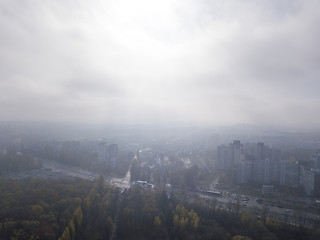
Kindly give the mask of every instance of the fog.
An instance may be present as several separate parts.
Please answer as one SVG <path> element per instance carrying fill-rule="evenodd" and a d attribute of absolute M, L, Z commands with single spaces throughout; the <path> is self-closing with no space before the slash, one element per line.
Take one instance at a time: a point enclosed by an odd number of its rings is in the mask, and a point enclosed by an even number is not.
<path fill-rule="evenodd" d="M 142 123 L 218 125 L 239 124 L 249 124 L 294 127 L 299 128 L 304 127 L 319 128 L 320 101 L 318 92 L 320 88 L 320 62 L 319 1 L 280 0 L 210 1 L 183 0 L 168 1 L 127 0 L 113 1 L 34 1 L 4 0 L 0 2 L 0 120 L 47 121 L 61 121 L 133 124 Z"/>

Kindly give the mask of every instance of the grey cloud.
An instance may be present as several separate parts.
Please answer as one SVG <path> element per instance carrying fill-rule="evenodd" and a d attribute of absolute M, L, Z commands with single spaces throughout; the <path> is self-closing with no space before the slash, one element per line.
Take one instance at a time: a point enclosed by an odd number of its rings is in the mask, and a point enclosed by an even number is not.
<path fill-rule="evenodd" d="M 143 0 L 133 1 L 42 1 L 38 2 L 5 0 L 0 3 L 0 90 L 0 114 L 2 119 L 57 120 L 116 122 L 186 122 L 212 124 L 235 123 L 262 123 L 270 122 L 280 125 L 318 125 L 313 119 L 318 117 L 320 103 L 318 95 L 320 71 L 320 51 L 318 47 L 320 36 L 318 29 L 320 18 L 317 11 L 320 6 L 318 1 L 283 0 L 209 1 L 164 1 L 153 3 Z"/>

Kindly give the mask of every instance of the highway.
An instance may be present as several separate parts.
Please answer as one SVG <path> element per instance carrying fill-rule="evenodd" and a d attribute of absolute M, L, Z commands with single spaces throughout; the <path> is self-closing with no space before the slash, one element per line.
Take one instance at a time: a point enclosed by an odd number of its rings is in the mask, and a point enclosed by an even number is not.
<path fill-rule="evenodd" d="M 251 196 L 247 196 L 232 194 L 227 197 L 226 192 L 222 192 L 222 196 L 214 196 L 210 194 L 203 192 L 197 192 L 196 195 L 198 199 L 202 200 L 203 204 L 210 206 L 215 206 L 220 209 L 230 210 L 234 211 L 237 201 L 240 205 L 239 210 L 240 212 L 247 211 L 251 212 L 257 216 L 258 218 L 262 217 L 263 212 L 265 212 L 267 218 L 272 218 L 282 222 L 297 226 L 302 225 L 311 228 L 313 227 L 315 223 L 320 224 L 320 219 L 317 214 L 304 211 L 282 208 L 274 206 L 269 205 L 264 203 L 260 204 L 256 202 L 256 197 Z M 188 195 L 192 198 L 195 198 L 195 193 Z"/>

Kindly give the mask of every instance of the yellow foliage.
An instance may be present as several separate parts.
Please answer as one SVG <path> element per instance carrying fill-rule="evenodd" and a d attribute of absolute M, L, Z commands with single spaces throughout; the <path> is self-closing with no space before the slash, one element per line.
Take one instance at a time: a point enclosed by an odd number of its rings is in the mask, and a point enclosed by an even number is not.
<path fill-rule="evenodd" d="M 174 227 L 178 227 L 179 225 L 179 216 L 176 214 L 175 214 L 173 219 Z"/>
<path fill-rule="evenodd" d="M 43 206 L 37 205 L 32 205 L 30 211 L 30 215 L 34 218 L 38 218 L 42 215 L 44 211 L 42 207 Z"/>
<path fill-rule="evenodd" d="M 69 223 L 67 228 L 68 228 L 71 240 L 73 238 L 74 238 L 76 232 L 74 222 L 72 219 Z"/>
<path fill-rule="evenodd" d="M 71 239 L 70 234 L 68 228 L 65 228 L 65 229 L 61 237 L 61 240 L 70 240 Z"/>
<path fill-rule="evenodd" d="M 196 229 L 199 223 L 200 219 L 195 211 L 192 209 L 189 211 L 185 208 L 182 206 L 179 205 L 179 203 L 176 207 L 176 212 L 174 216 L 174 226 L 177 227 L 183 228 L 187 226 L 186 225 L 191 227 L 194 229 Z"/>
<path fill-rule="evenodd" d="M 235 236 L 231 239 L 234 240 L 252 240 L 250 237 L 237 235 L 238 236 Z"/>
<path fill-rule="evenodd" d="M 184 228 L 186 224 L 185 218 L 183 217 L 181 217 L 179 223 L 179 227 Z"/>
<path fill-rule="evenodd" d="M 81 207 L 79 206 L 75 211 L 73 216 L 73 220 L 75 224 L 76 229 L 79 229 L 81 227 L 82 223 L 83 216 Z"/>
<path fill-rule="evenodd" d="M 154 225 L 158 227 L 160 226 L 162 222 L 161 221 L 160 217 L 158 216 L 156 216 L 154 221 Z"/>
<path fill-rule="evenodd" d="M 192 226 L 195 230 L 196 229 L 200 220 L 200 219 L 196 213 L 195 213 L 192 218 L 191 221 Z"/>

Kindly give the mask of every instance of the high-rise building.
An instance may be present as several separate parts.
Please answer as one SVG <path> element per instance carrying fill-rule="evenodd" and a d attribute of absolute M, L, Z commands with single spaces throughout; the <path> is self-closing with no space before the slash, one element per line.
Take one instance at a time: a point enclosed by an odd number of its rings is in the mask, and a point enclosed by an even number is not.
<path fill-rule="evenodd" d="M 305 169 L 302 165 L 300 168 L 300 185 L 303 186 L 304 190 L 307 195 L 316 197 L 320 196 L 320 173 L 318 170 L 312 169 Z"/>
<path fill-rule="evenodd" d="M 280 185 L 285 185 L 286 183 L 286 160 L 281 160 L 280 163 Z"/>
<path fill-rule="evenodd" d="M 237 179 L 237 183 L 239 184 L 243 184 L 248 182 L 248 181 L 252 180 L 252 161 L 248 160 L 243 160 L 238 163 Z"/>
<path fill-rule="evenodd" d="M 232 166 L 232 153 L 230 145 L 220 145 L 222 146 L 218 146 L 217 151 L 217 165 L 220 170 L 230 170 Z"/>
<path fill-rule="evenodd" d="M 110 166 L 111 168 L 115 168 L 116 167 L 117 159 L 118 152 L 118 148 L 117 144 L 111 144 L 109 145 L 108 146 L 108 150 Z"/>
<path fill-rule="evenodd" d="M 264 178 L 263 183 L 269 183 L 270 181 L 270 160 L 269 158 L 265 158 L 264 161 Z"/>
<path fill-rule="evenodd" d="M 280 179 L 280 150 L 278 149 L 272 148 L 271 151 L 270 167 L 269 174 L 269 179 L 271 183 L 278 183 Z"/>
<path fill-rule="evenodd" d="M 311 158 L 312 163 L 313 167 L 313 169 L 319 169 L 320 171 L 320 151 L 318 150 Z"/>
<path fill-rule="evenodd" d="M 117 160 L 118 148 L 117 144 L 108 144 L 104 142 L 100 142 L 98 148 L 98 162 L 107 164 L 106 165 L 106 166 L 112 168 L 112 169 L 116 167 Z"/>
<path fill-rule="evenodd" d="M 261 161 L 259 160 L 264 160 L 265 156 L 264 151 L 265 153 L 264 148 L 264 143 L 260 142 L 258 144 L 257 142 L 256 155 L 256 160 Z"/>
<path fill-rule="evenodd" d="M 293 187 L 297 187 L 299 184 L 300 168 L 298 162 L 290 160 L 281 160 L 280 163 L 280 184 L 286 186 Z"/>
<path fill-rule="evenodd" d="M 256 144 L 255 158 L 253 162 L 253 179 L 256 181 L 260 182 L 264 182 L 265 176 L 265 170 L 264 172 L 265 165 L 264 158 L 265 160 L 264 149 L 264 143 L 260 142 Z"/>
<path fill-rule="evenodd" d="M 233 164 L 238 164 L 240 162 L 241 158 L 241 144 L 239 140 L 234 140 L 232 146 L 233 160 Z"/>
<path fill-rule="evenodd" d="M 99 142 L 98 151 L 98 162 L 106 162 L 107 160 L 107 153 L 106 148 L 107 144 L 105 142 L 101 142 L 100 144 Z"/>
<path fill-rule="evenodd" d="M 234 140 L 231 144 L 218 146 L 217 151 L 217 165 L 220 170 L 227 171 L 231 178 L 234 183 L 242 184 L 252 180 L 255 181 L 266 184 L 273 183 L 278 183 L 280 174 L 280 152 L 278 149 L 270 148 L 264 145 L 264 143 L 260 142 L 256 144 L 241 144 L 239 140 Z"/>

